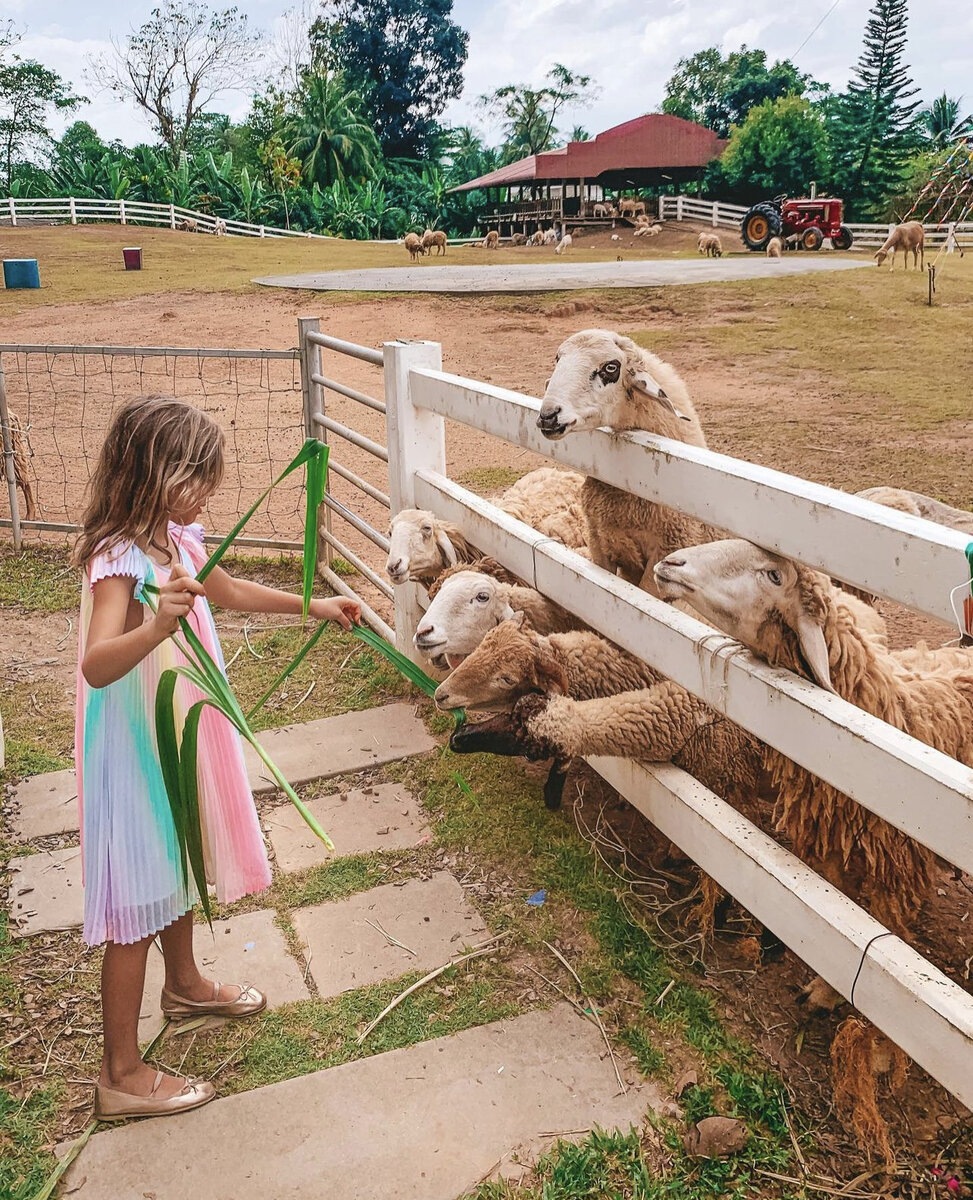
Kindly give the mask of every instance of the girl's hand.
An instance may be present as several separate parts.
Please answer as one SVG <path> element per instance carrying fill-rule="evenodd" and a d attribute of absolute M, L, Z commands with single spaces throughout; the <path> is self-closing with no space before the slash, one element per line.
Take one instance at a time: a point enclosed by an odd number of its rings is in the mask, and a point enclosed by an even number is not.
<path fill-rule="evenodd" d="M 309 609 L 309 614 L 316 619 L 322 621 L 334 621 L 340 624 L 346 631 L 350 631 L 354 624 L 360 623 L 361 617 L 361 608 L 359 602 L 343 597 L 338 596 L 326 599 L 312 599 Z"/>
<path fill-rule="evenodd" d="M 196 596 L 205 595 L 204 587 L 180 565 L 175 565 L 172 569 L 168 581 L 160 587 L 157 613 L 154 619 L 160 633 L 166 638 L 177 631 L 179 627 L 179 619 L 188 615 L 192 610 Z"/>

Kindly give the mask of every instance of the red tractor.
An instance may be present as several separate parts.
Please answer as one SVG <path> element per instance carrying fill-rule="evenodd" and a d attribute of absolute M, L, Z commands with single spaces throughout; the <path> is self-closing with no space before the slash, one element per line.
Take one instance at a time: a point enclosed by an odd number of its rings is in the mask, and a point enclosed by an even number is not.
<path fill-rule="evenodd" d="M 853 240 L 852 232 L 842 223 L 843 201 L 836 199 L 820 198 L 795 200 L 780 194 L 772 200 L 756 204 L 746 213 L 741 223 L 741 239 L 750 250 L 760 251 L 765 249 L 771 238 L 780 237 L 784 242 L 806 250 L 818 250 L 827 236 L 835 249 L 846 250 L 851 247 Z"/>

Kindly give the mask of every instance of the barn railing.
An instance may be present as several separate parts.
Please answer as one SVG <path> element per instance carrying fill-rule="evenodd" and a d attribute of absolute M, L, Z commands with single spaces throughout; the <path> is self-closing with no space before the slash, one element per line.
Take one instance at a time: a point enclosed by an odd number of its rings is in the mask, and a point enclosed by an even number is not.
<path fill-rule="evenodd" d="M 966 871 L 973 869 L 973 771 L 807 681 L 758 660 L 734 642 L 529 528 L 448 478 L 445 465 L 444 417 L 681 510 L 941 619 L 950 615 L 948 590 L 969 583 L 965 536 L 840 492 L 707 451 L 643 434 L 576 433 L 555 444 L 544 439 L 534 425 L 540 403 L 534 398 L 441 372 L 436 343 L 388 344 L 385 349 L 391 507 L 426 507 L 459 525 L 475 545 L 601 632 L 772 746 Z M 676 767 L 596 757 L 590 765 L 854 1005 L 967 1105 L 973 1102 L 973 997 L 715 794 Z M 419 604 L 396 593 L 396 637 L 399 648 L 410 655 Z"/>
<path fill-rule="evenodd" d="M 0 225 L 80 223 L 105 221 L 128 225 L 155 225 L 175 229 L 185 220 L 195 221 L 199 232 L 214 233 L 219 217 L 176 205 L 120 199 L 114 200 L 70 197 L 66 198 L 7 198 L 0 200 Z M 226 217 L 224 221 L 228 235 L 263 237 L 291 237 L 320 238 L 324 235 L 235 220 Z"/>

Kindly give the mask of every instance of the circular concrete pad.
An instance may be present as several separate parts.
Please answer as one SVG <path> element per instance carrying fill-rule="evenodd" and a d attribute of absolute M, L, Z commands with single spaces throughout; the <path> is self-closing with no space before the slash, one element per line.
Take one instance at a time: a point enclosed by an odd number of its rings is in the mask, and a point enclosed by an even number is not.
<path fill-rule="evenodd" d="M 851 269 L 874 265 L 870 262 L 837 257 L 826 253 L 820 256 L 795 254 L 784 259 L 769 259 L 762 255 L 721 259 L 648 260 L 615 262 L 566 262 L 505 265 L 375 268 L 256 278 L 253 282 L 266 286 L 327 291 L 459 293 L 482 292 L 540 292 L 594 288 L 627 288 L 728 281 Z"/>

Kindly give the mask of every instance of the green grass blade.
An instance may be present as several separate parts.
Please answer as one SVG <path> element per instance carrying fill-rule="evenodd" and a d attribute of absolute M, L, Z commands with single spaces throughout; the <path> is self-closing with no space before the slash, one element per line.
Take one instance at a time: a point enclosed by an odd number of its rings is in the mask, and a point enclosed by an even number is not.
<path fill-rule="evenodd" d="M 285 777 L 253 733 L 247 729 L 243 734 L 244 738 L 249 742 L 268 769 L 280 788 L 294 805 L 308 826 L 330 851 L 335 849 L 333 842 L 325 832 L 297 794 L 293 787 Z"/>
<path fill-rule="evenodd" d="M 179 741 L 175 729 L 174 692 L 177 680 L 177 671 L 170 669 L 162 672 L 156 692 L 155 709 L 156 738 L 162 774 L 175 830 L 183 881 L 186 877 L 188 850 L 184 814 L 184 806 L 181 782 Z"/>
<path fill-rule="evenodd" d="M 302 601 L 302 619 L 306 622 L 316 574 L 318 539 L 318 515 L 326 489 L 329 448 L 323 443 L 318 443 L 318 452 L 308 460 L 306 475 L 306 504 L 304 538 L 303 578 Z"/>
<path fill-rule="evenodd" d="M 206 876 L 199 805 L 197 752 L 199 721 L 209 700 L 200 700 L 191 707 L 184 722 L 179 768 L 185 818 L 186 841 L 189 859 L 200 904 L 208 923 L 212 927 L 212 915 Z"/>
<path fill-rule="evenodd" d="M 196 578 L 203 583 L 211 570 L 215 567 L 270 492 L 275 487 L 299 467 L 318 455 L 323 444 L 315 439 L 307 439 L 301 449 L 292 461 L 260 496 L 222 541 L 197 574 Z"/>
<path fill-rule="evenodd" d="M 314 633 L 307 639 L 302 647 L 276 678 L 271 685 L 246 714 L 246 720 L 249 722 L 281 685 L 294 671 L 313 648 L 326 629 L 326 623 L 322 622 Z"/>
<path fill-rule="evenodd" d="M 352 630 L 353 635 L 384 657 L 410 682 L 431 698 L 439 685 L 410 659 L 400 652 L 377 633 L 367 626 L 359 625 Z M 466 718 L 464 709 L 451 710 L 457 725 L 463 724 Z"/>

